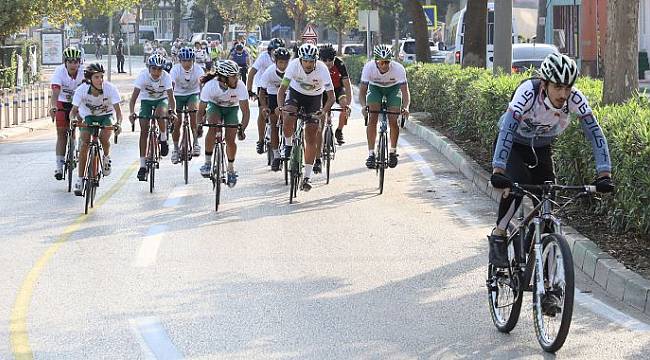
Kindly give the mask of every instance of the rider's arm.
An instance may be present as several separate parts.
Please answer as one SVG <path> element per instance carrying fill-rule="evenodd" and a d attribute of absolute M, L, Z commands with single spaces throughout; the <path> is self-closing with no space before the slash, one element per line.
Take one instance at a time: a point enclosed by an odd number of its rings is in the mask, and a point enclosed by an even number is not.
<path fill-rule="evenodd" d="M 204 117 L 206 109 L 207 104 L 203 101 L 200 101 L 199 104 L 197 115 L 197 122 L 200 124 L 204 123 Z"/>
<path fill-rule="evenodd" d="M 169 109 L 170 113 L 175 113 L 176 111 L 176 107 L 175 98 L 173 93 L 173 89 L 168 89 L 167 92 L 168 101 L 169 105 Z"/>
<path fill-rule="evenodd" d="M 402 95 L 402 107 L 407 111 L 409 110 L 410 106 L 410 92 L 409 88 L 408 83 L 403 83 L 405 84 L 400 85 L 400 87 Z"/>
<path fill-rule="evenodd" d="M 250 117 L 250 112 L 248 99 L 244 100 L 239 100 L 240 107 L 242 114 L 242 131 L 244 131 L 247 127 L 249 123 Z"/>
<path fill-rule="evenodd" d="M 501 118 L 499 131 L 492 163 L 493 169 L 493 173 L 505 173 L 506 166 L 512 150 L 514 136 L 519 126 L 519 121 L 515 119 L 513 112 L 509 108 Z"/>
<path fill-rule="evenodd" d="M 353 102 L 352 93 L 352 89 L 351 82 L 349 78 L 346 78 L 342 81 L 345 92 L 346 97 L 348 102 L 348 105 L 351 105 Z"/>
<path fill-rule="evenodd" d="M 132 115 L 135 114 L 135 104 L 139 95 L 140 91 L 140 89 L 136 87 L 133 90 L 129 103 L 129 110 Z"/>
<path fill-rule="evenodd" d="M 335 101 L 335 93 L 333 89 L 329 89 L 331 90 L 327 90 L 327 100 L 322 110 L 325 114 L 326 113 L 330 111 Z"/>
<path fill-rule="evenodd" d="M 73 121 L 77 121 L 75 120 L 80 119 L 78 110 L 78 106 L 74 105 L 73 106 L 70 113 L 70 119 Z"/>
<path fill-rule="evenodd" d="M 591 113 L 590 113 L 580 117 L 580 122 L 584 135 L 590 142 L 592 146 L 592 151 L 596 165 L 596 169 L 598 177 L 611 176 L 611 160 L 607 141 L 595 116 Z"/>
<path fill-rule="evenodd" d="M 255 67 L 252 67 L 249 71 L 247 81 L 247 88 L 248 92 L 251 92 L 252 91 L 253 81 L 255 76 L 258 71 Z"/>
<path fill-rule="evenodd" d="M 285 102 L 286 92 L 289 87 L 290 80 L 286 78 L 286 75 L 285 77 L 282 81 L 280 86 L 278 90 L 277 98 L 278 104 L 279 107 L 283 107 Z"/>
<path fill-rule="evenodd" d="M 362 108 L 364 108 L 367 106 L 366 103 L 366 98 L 368 87 L 368 83 L 361 83 L 359 87 L 359 102 Z"/>

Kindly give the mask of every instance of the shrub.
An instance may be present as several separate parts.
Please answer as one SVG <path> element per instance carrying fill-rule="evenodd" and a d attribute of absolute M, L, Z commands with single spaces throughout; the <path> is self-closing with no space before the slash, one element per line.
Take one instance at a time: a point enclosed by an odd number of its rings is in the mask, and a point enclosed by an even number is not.
<path fill-rule="evenodd" d="M 351 82 L 356 85 L 359 84 L 361 76 L 362 69 L 366 62 L 366 56 L 358 55 L 348 56 L 342 57 L 346 65 Z"/>

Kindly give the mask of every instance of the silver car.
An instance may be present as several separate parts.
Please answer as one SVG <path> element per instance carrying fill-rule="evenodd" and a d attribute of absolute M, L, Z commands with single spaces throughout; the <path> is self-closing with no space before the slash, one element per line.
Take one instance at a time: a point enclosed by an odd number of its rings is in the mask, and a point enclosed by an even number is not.
<path fill-rule="evenodd" d="M 530 68 L 539 69 L 544 59 L 551 53 L 560 53 L 557 47 L 551 44 L 520 43 L 512 45 L 512 73 L 519 73 L 524 72 Z"/>

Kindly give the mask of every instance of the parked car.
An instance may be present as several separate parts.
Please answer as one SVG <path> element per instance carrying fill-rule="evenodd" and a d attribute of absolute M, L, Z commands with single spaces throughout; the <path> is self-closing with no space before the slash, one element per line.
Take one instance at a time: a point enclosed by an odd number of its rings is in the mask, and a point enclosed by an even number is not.
<path fill-rule="evenodd" d="M 544 59 L 551 53 L 560 53 L 557 47 L 551 44 L 520 43 L 520 44 L 512 44 L 512 73 L 521 73 L 532 67 L 536 69 L 539 69 Z"/>
<path fill-rule="evenodd" d="M 206 40 L 215 41 L 217 40 L 223 43 L 221 33 L 210 33 L 212 32 L 205 33 L 199 32 L 201 33 L 193 33 L 190 39 L 189 43 L 193 45 L 196 41 Z"/>
<path fill-rule="evenodd" d="M 415 54 L 416 50 L 416 41 L 413 39 L 407 39 L 400 42 L 400 49 L 398 55 L 399 60 L 406 64 L 413 63 L 416 58 Z M 440 42 L 436 43 L 432 41 L 429 41 L 430 50 L 431 54 L 431 63 L 444 63 L 447 56 L 446 48 L 444 43 Z"/>
<path fill-rule="evenodd" d="M 361 55 L 365 54 L 365 49 L 363 44 L 343 44 L 342 49 L 342 55 Z M 337 47 L 335 44 L 335 48 Z"/>

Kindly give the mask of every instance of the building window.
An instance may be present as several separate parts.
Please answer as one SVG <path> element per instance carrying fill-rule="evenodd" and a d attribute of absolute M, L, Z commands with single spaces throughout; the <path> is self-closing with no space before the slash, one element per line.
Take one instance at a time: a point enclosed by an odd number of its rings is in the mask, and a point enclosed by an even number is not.
<path fill-rule="evenodd" d="M 579 46 L 579 33 L 580 25 L 579 21 L 580 7 L 579 5 L 568 5 L 564 6 L 554 6 L 553 11 L 553 44 L 557 46 L 561 53 L 566 54 L 571 57 L 576 58 L 580 57 Z"/>

